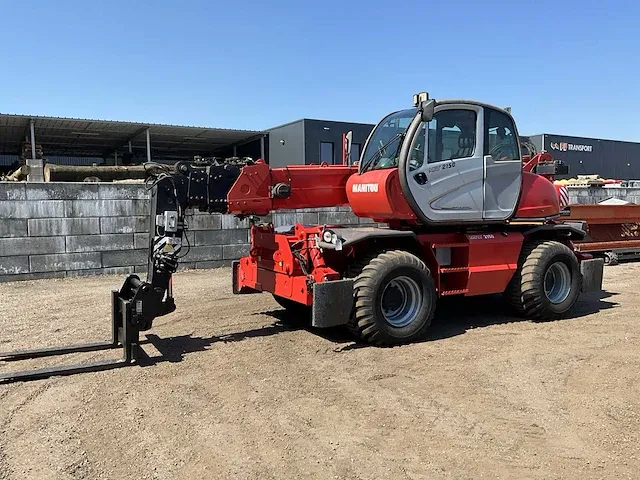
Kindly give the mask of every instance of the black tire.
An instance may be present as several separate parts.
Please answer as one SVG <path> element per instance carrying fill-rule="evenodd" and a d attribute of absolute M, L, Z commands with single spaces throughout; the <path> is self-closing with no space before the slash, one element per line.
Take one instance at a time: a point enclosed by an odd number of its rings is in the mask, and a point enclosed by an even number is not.
<path fill-rule="evenodd" d="M 431 324 L 435 312 L 436 300 L 435 284 L 429 270 L 423 261 L 409 252 L 397 250 L 374 253 L 359 259 L 348 269 L 347 276 L 354 279 L 354 307 L 347 326 L 350 331 L 366 342 L 376 345 L 393 345 L 412 342 L 423 337 Z M 387 308 L 383 313 L 383 302 L 390 306 L 394 302 L 402 304 L 392 314 Z"/>
<path fill-rule="evenodd" d="M 286 310 L 286 314 L 281 319 L 284 323 L 302 325 L 309 323 L 311 312 L 311 308 L 308 306 L 284 297 L 281 297 L 274 294 L 273 297 L 278 304 Z"/>
<path fill-rule="evenodd" d="M 517 269 L 505 292 L 508 303 L 518 314 L 527 318 L 537 320 L 550 320 L 559 318 L 574 306 L 580 293 L 582 282 L 582 278 L 577 258 L 570 248 L 558 241 L 538 241 L 524 245 L 520 255 Z"/>

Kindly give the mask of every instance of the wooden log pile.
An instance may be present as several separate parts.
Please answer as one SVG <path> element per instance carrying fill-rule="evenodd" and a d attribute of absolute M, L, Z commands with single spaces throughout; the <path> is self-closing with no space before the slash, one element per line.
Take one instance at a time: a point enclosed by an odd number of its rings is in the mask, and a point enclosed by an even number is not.
<path fill-rule="evenodd" d="M 44 182 L 109 182 L 125 180 L 143 180 L 147 177 L 145 169 L 142 165 L 128 166 L 81 166 L 65 165 L 47 164 L 44 168 Z"/>
<path fill-rule="evenodd" d="M 149 170 L 145 169 L 144 165 L 100 165 L 86 166 L 47 164 L 44 167 L 44 182 L 108 182 L 141 181 L 145 180 L 149 173 Z M 209 164 L 215 160 L 219 164 L 228 163 L 242 166 L 252 163 L 253 159 L 246 157 L 231 157 L 223 159 L 209 159 L 194 157 L 194 164 L 200 163 Z M 167 167 L 173 168 L 175 164 L 166 164 Z"/>
<path fill-rule="evenodd" d="M 6 175 L 0 175 L 0 181 L 14 181 L 14 182 L 26 180 L 29 173 L 29 167 L 26 165 L 22 165 L 16 170 Z"/>

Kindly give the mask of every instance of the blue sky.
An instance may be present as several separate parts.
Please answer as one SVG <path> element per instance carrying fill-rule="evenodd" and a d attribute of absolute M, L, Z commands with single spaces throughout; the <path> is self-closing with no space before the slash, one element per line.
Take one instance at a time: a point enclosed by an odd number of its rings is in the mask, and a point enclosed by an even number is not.
<path fill-rule="evenodd" d="M 374 123 L 388 112 L 409 106 L 412 93 L 426 89 L 436 98 L 471 98 L 512 108 L 522 134 L 546 132 L 640 141 L 640 59 L 639 2 L 567 1 L 389 1 L 215 1 L 32 0 L 26 1 L 0 0 L 0 112 L 181 124 L 231 128 L 261 129 L 303 117 Z"/>

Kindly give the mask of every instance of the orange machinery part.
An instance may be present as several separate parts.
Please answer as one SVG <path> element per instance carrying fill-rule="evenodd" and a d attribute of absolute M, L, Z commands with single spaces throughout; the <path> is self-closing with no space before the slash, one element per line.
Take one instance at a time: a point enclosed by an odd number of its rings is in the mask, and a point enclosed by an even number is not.
<path fill-rule="evenodd" d="M 581 220 L 586 221 L 588 225 L 605 224 L 640 223 L 640 205 L 633 204 L 623 205 L 576 204 L 572 204 L 569 208 L 570 215 L 564 218 L 570 220 Z"/>
<path fill-rule="evenodd" d="M 566 221 L 586 221 L 588 238 L 575 244 L 576 249 L 585 252 L 591 252 L 630 248 L 640 250 L 640 204 L 620 205 L 576 204 L 569 207 L 569 215 L 561 218 Z"/>
<path fill-rule="evenodd" d="M 404 196 L 400 186 L 397 169 L 371 170 L 359 175 L 357 166 L 339 165 L 298 165 L 272 169 L 260 159 L 255 165 L 245 166 L 227 195 L 228 213 L 246 215 L 267 215 L 271 210 L 327 207 L 349 205 L 357 216 L 384 222 L 408 221 L 415 222 L 416 216 Z M 558 214 L 560 209 L 555 186 L 544 177 L 523 171 L 523 189 L 516 215 L 519 219 L 551 217 Z M 288 196 L 279 196 L 274 193 L 279 183 L 288 187 Z"/>

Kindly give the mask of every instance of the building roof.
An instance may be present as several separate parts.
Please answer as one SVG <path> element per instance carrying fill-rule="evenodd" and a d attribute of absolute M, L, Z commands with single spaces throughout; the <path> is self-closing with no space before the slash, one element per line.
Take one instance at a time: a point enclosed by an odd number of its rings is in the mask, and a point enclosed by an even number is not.
<path fill-rule="evenodd" d="M 346 121 L 336 120 L 331 120 L 311 118 L 301 118 L 299 119 L 282 124 L 271 127 L 267 131 L 275 130 L 281 128 L 307 121 L 308 122 L 313 122 L 330 124 L 335 125 L 357 125 L 359 126 L 372 127 L 376 125 L 367 123 Z"/>
<path fill-rule="evenodd" d="M 264 135 L 261 131 L 240 130 L 187 126 L 70 118 L 7 114 L 0 114 L 0 154 L 20 154 L 23 143 L 30 136 L 30 121 L 34 120 L 36 143 L 42 146 L 44 157 L 58 156 L 104 157 L 113 155 L 114 150 L 120 153 L 127 152 L 129 140 L 137 156 L 146 156 L 146 129 L 150 131 L 152 157 L 160 159 L 179 159 L 190 158 L 196 155 L 206 156 L 215 155 L 217 151 L 256 140 Z"/>

